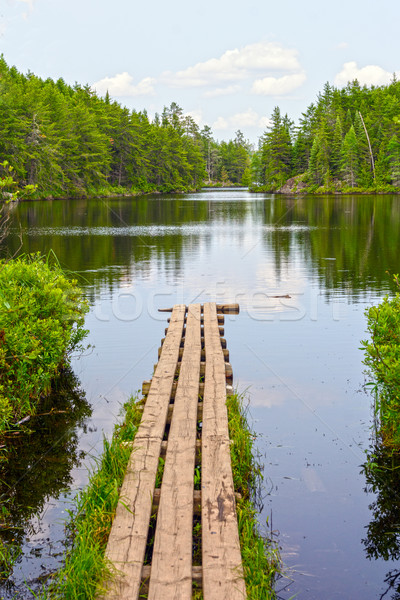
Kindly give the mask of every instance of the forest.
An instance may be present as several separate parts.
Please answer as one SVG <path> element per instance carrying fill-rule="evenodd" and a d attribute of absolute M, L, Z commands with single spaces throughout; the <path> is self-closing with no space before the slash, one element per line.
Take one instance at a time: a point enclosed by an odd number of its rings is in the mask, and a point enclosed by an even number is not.
<path fill-rule="evenodd" d="M 241 132 L 237 132 L 235 140 L 220 143 L 213 141 L 209 126 L 200 131 L 194 120 L 175 103 L 150 119 L 146 111 L 131 110 L 110 99 L 109 95 L 100 98 L 88 85 L 68 85 L 62 80 L 42 79 L 31 73 L 23 75 L 14 67 L 9 67 L 2 55 L 0 61 L 0 154 L 1 160 L 0 173 L 4 178 L 8 173 L 4 165 L 12 165 L 14 180 L 22 186 L 36 186 L 36 197 L 74 197 L 106 193 L 143 192 L 157 191 L 164 192 L 193 190 L 212 180 L 234 184 L 249 183 L 249 146 Z"/>
<path fill-rule="evenodd" d="M 22 74 L 14 67 L 9 67 L 1 55 L 0 65 L 0 173 L 3 177 L 3 194 L 9 166 L 13 168 L 13 183 L 18 182 L 22 186 L 35 186 L 34 197 L 78 197 L 143 192 L 178 192 L 198 189 L 204 185 L 248 185 L 252 191 L 317 193 L 392 192 L 400 190 L 400 84 L 394 76 L 390 85 L 374 87 L 361 86 L 356 79 L 341 90 L 326 83 L 323 90 L 304 112 L 297 125 L 276 106 L 271 116 L 270 125 L 259 139 L 256 151 L 239 129 L 232 141 L 216 141 L 208 124 L 202 128 L 175 102 L 151 119 L 146 110 L 130 110 L 111 99 L 108 93 L 102 98 L 88 85 L 69 85 L 63 80 L 42 79 L 31 73 Z"/>
<path fill-rule="evenodd" d="M 266 191 L 301 192 L 318 193 L 391 192 L 400 190 L 400 84 L 394 76 L 390 85 L 375 87 L 360 86 L 357 80 L 348 83 L 346 87 L 339 89 L 326 83 L 323 90 L 303 114 L 296 126 L 287 114 L 283 115 L 277 106 L 272 113 L 270 126 L 260 139 L 258 151 L 252 155 L 252 189 Z"/>

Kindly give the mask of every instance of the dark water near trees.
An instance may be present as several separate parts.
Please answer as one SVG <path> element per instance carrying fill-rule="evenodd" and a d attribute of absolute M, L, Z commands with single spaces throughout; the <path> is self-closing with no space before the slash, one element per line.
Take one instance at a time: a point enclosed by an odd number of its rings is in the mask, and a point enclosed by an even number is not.
<path fill-rule="evenodd" d="M 22 225 L 23 251 L 47 253 L 52 247 L 64 267 L 78 273 L 92 308 L 87 320 L 91 349 L 73 361 L 77 389 L 59 400 L 60 414 L 40 417 L 37 434 L 16 444 L 9 472 L 2 475 L 14 491 L 13 527 L 6 535 L 18 535 L 24 552 L 16 564 L 12 581 L 0 597 L 29 597 L 29 592 L 22 592 L 24 579 L 34 588 L 41 576 L 61 560 L 64 518 L 71 498 L 87 481 L 87 467 L 101 451 L 103 434 L 110 436 L 122 403 L 151 376 L 166 318 L 157 309 L 181 302 L 216 300 L 241 303 L 241 315 L 226 317 L 225 331 L 238 390 L 248 390 L 251 412 L 265 469 L 265 500 L 259 522 L 265 527 L 267 518 L 280 543 L 289 577 L 277 585 L 284 600 L 293 595 L 309 600 L 379 599 L 390 586 L 384 579 L 391 572 L 393 585 L 384 598 L 396 598 L 400 522 L 398 470 L 387 470 L 388 476 L 366 474 L 362 468 L 370 445 L 371 401 L 362 388 L 364 380 L 360 340 L 366 336 L 364 310 L 391 289 L 391 277 L 386 274 L 400 271 L 400 197 L 289 198 L 250 194 L 245 190 L 219 191 L 179 196 L 157 196 L 128 199 L 27 202 L 13 208 L 14 229 L 8 241 L 8 252 L 18 249 L 17 222 Z M 381 464 L 388 468 L 391 460 L 382 452 Z M 288 294 L 291 299 L 277 299 L 272 296 Z"/>

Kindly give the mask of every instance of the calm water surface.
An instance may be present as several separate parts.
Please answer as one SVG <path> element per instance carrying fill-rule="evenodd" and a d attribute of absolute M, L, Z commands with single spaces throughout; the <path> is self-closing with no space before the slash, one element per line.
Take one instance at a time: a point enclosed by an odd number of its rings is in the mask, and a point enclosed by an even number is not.
<path fill-rule="evenodd" d="M 290 198 L 251 194 L 244 190 L 207 191 L 179 196 L 150 196 L 137 198 L 34 202 L 23 203 L 13 209 L 14 230 L 8 242 L 10 252 L 18 248 L 17 223 L 22 227 L 23 251 L 47 253 L 52 247 L 64 267 L 80 274 L 81 283 L 92 306 L 87 321 L 91 349 L 73 361 L 75 382 L 68 419 L 43 417 L 38 424 L 46 449 L 37 444 L 35 458 L 22 458 L 21 449 L 15 452 L 13 483 L 17 499 L 14 516 L 23 550 L 8 588 L 3 590 L 3 597 L 28 597 L 23 581 L 35 586 L 43 574 L 61 560 L 64 519 L 72 496 L 87 483 L 87 467 L 101 451 L 103 435 L 110 436 L 122 404 L 151 374 L 167 318 L 157 310 L 178 303 L 213 301 L 240 302 L 241 315 L 226 317 L 225 331 L 237 388 L 248 392 L 250 412 L 265 470 L 264 507 L 259 517 L 262 527 L 271 527 L 281 546 L 288 577 L 277 584 L 282 599 L 295 597 L 307 600 L 378 599 L 389 589 L 385 579 L 389 572 L 396 578 L 399 552 L 395 534 L 390 552 L 382 550 L 380 516 L 373 506 L 385 484 L 377 481 L 378 495 L 366 492 L 367 482 L 361 468 L 370 445 L 371 401 L 363 390 L 364 379 L 360 341 L 366 336 L 364 310 L 392 289 L 388 272 L 400 272 L 400 197 Z M 386 494 L 393 495 L 392 521 L 398 522 L 400 510 L 393 505 L 400 486 L 392 479 Z M 395 599 L 396 585 L 384 597 Z M 288 300 L 272 297 L 289 294 Z"/>

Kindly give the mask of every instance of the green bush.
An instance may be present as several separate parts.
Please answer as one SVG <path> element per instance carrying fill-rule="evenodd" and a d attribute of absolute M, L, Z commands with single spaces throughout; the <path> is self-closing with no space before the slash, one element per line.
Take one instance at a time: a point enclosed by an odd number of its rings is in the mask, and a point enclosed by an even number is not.
<path fill-rule="evenodd" d="M 14 422 L 28 414 L 33 413 L 40 396 L 49 392 L 52 380 L 66 362 L 71 351 L 79 346 L 87 332 L 83 329 L 84 317 L 88 307 L 75 280 L 70 281 L 55 260 L 53 265 L 38 255 L 26 256 L 6 262 L 0 260 L 0 434 L 5 430 L 10 422 Z"/>
<path fill-rule="evenodd" d="M 393 298 L 389 299 L 387 295 L 378 306 L 374 306 L 366 311 L 368 322 L 368 329 L 371 339 L 362 341 L 362 345 L 365 351 L 364 363 L 368 368 L 374 380 L 369 384 L 374 387 L 376 402 L 375 412 L 378 426 L 378 430 L 383 442 L 387 445 L 400 447 L 400 294 L 398 290 Z M 396 286 L 400 289 L 399 277 L 395 275 L 394 279 Z"/>

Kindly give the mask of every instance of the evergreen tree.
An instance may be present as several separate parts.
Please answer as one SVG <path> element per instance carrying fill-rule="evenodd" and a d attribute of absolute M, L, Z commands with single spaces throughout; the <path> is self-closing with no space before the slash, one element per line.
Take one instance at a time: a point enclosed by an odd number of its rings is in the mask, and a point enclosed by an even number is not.
<path fill-rule="evenodd" d="M 279 189 L 290 176 L 292 171 L 293 155 L 293 151 L 290 132 L 290 122 L 286 117 L 282 120 L 279 107 L 275 107 L 271 117 L 271 127 L 264 135 L 261 140 L 261 145 L 262 161 L 264 168 L 264 184 L 272 189 Z"/>
<path fill-rule="evenodd" d="M 331 149 L 331 153 L 329 162 L 332 175 L 335 178 L 339 178 L 341 173 L 342 159 L 341 151 L 342 147 L 343 139 L 343 131 L 340 116 L 338 115 L 336 119 L 333 135 Z"/>
<path fill-rule="evenodd" d="M 318 132 L 315 136 L 311 152 L 308 171 L 311 179 L 314 183 L 321 185 L 323 182 L 329 169 L 329 147 L 325 121 L 322 119 Z"/>
<path fill-rule="evenodd" d="M 391 183 L 396 186 L 400 186 L 400 141 L 397 135 L 393 135 L 390 139 L 387 148 L 387 155 L 390 173 Z"/>
<path fill-rule="evenodd" d="M 357 184 L 357 179 L 359 171 L 358 142 L 354 127 L 352 126 L 342 142 L 342 170 L 345 182 L 351 187 L 355 187 Z"/>
<path fill-rule="evenodd" d="M 233 169 L 235 173 L 234 182 L 243 184 L 243 176 L 247 181 L 250 174 L 249 169 L 250 165 L 249 148 L 249 143 L 245 139 L 243 134 L 239 129 L 235 135 L 234 143 L 233 156 Z"/>
<path fill-rule="evenodd" d="M 257 185 L 261 185 L 262 181 L 263 173 L 262 159 L 261 152 L 258 150 L 252 154 L 251 158 L 250 175 L 250 179 L 251 183 L 255 183 Z"/>

